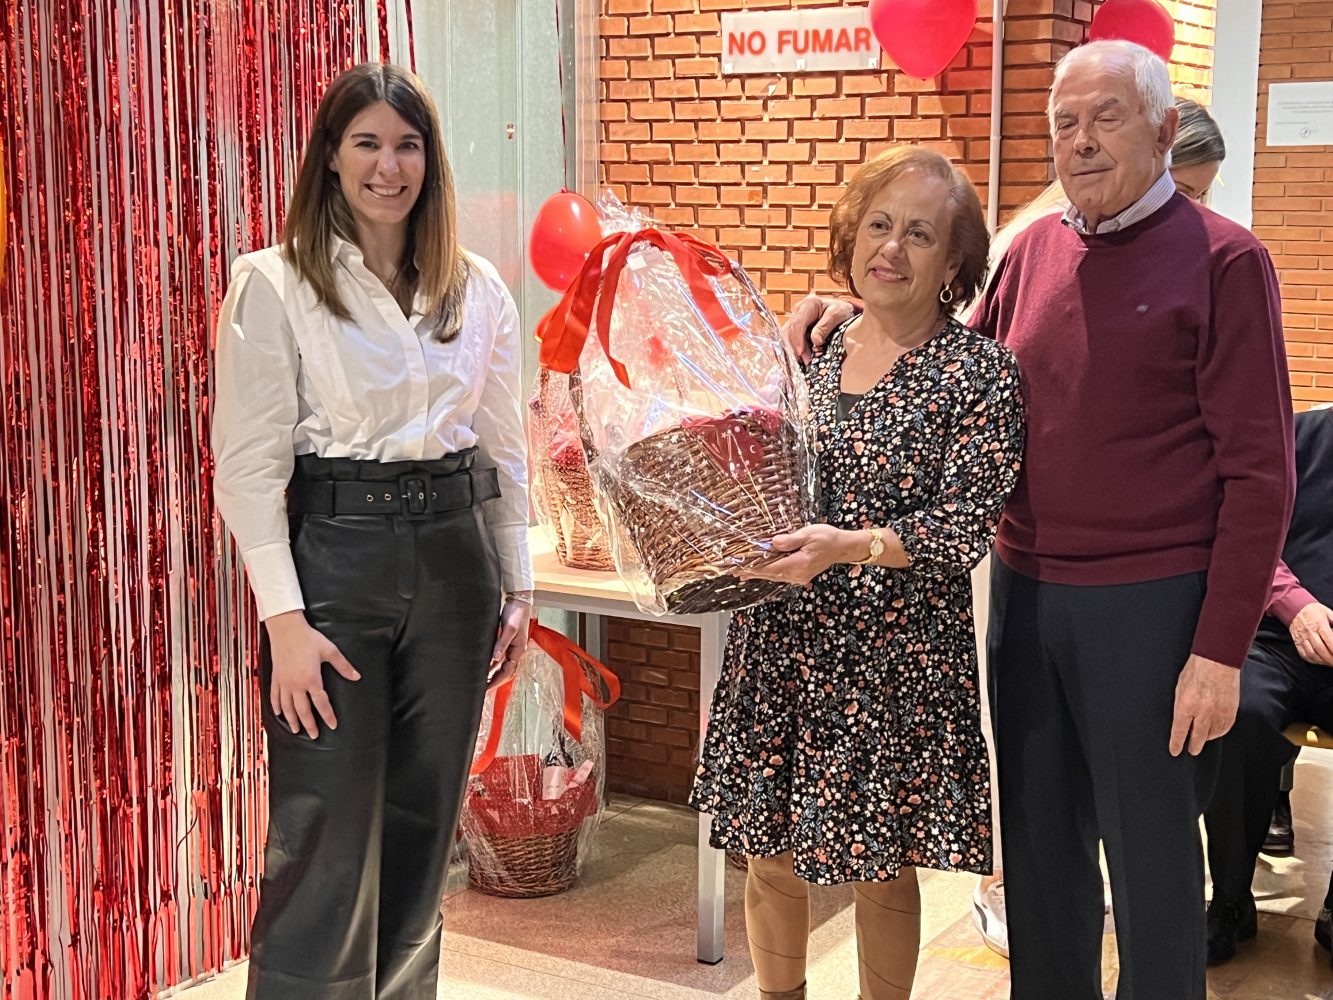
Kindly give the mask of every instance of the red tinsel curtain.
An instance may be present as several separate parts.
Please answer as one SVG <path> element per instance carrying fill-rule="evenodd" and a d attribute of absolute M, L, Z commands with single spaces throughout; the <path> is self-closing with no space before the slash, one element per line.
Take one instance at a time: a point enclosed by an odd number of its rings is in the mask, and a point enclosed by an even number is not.
<path fill-rule="evenodd" d="M 267 816 L 252 653 L 257 632 L 248 594 L 212 505 L 209 448 L 211 328 L 235 255 L 275 241 L 303 140 L 324 87 L 343 69 L 367 58 L 389 58 L 387 15 L 406 16 L 405 4 L 348 0 L 44 0 L 6 4 L 0 18 L 0 119 L 6 243 L 0 290 L 0 652 L 0 993 L 23 1000 L 135 999 L 220 967 L 246 953 Z"/>

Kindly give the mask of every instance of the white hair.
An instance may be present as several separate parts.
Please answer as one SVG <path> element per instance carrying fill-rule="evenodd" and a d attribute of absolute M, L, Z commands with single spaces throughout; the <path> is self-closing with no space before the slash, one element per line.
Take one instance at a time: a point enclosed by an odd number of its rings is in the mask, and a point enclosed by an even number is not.
<path fill-rule="evenodd" d="M 1169 109 L 1175 107 L 1167 64 L 1151 50 L 1132 42 L 1117 39 L 1095 41 L 1074 48 L 1062 58 L 1056 66 L 1048 104 L 1048 118 L 1053 130 L 1054 122 L 1054 90 L 1069 72 L 1090 62 L 1101 62 L 1122 70 L 1132 76 L 1146 116 L 1154 128 L 1161 126 Z"/>

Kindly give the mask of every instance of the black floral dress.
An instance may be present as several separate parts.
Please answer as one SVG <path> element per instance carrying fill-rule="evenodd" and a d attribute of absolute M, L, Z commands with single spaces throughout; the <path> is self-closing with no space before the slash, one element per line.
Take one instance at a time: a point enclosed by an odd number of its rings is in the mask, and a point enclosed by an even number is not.
<path fill-rule="evenodd" d="M 1020 468 L 1024 424 L 1017 365 L 1007 350 L 950 320 L 937 336 L 902 356 L 841 423 L 836 417 L 844 350 L 842 329 L 807 371 L 817 441 L 822 519 L 843 528 L 888 527 L 897 533 L 912 562 L 906 570 L 839 564 L 779 599 L 734 614 L 690 804 L 713 816 L 712 845 L 764 858 L 791 849 L 796 875 L 817 884 L 892 880 L 903 866 L 987 873 L 992 860 L 988 753 L 981 733 L 970 571 L 987 551 Z"/>

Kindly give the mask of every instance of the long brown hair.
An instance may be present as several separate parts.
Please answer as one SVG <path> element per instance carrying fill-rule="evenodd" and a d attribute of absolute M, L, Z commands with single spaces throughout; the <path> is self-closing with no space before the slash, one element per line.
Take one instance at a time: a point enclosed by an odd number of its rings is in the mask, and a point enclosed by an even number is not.
<path fill-rule="evenodd" d="M 421 134 L 426 155 L 426 173 L 420 193 L 409 214 L 407 239 L 392 292 L 400 302 L 418 292 L 427 298 L 426 313 L 436 325 L 438 340 L 451 341 L 461 329 L 466 286 L 471 268 L 457 238 L 456 199 L 452 172 L 444 152 L 438 113 L 422 82 L 412 73 L 394 65 L 365 63 L 345 71 L 330 86 L 321 100 L 305 151 L 283 231 L 283 253 L 302 279 L 310 284 L 322 304 L 338 317 L 350 320 L 350 313 L 337 291 L 331 243 L 336 236 L 355 243 L 355 224 L 331 161 L 353 119 L 367 107 L 384 101 Z"/>

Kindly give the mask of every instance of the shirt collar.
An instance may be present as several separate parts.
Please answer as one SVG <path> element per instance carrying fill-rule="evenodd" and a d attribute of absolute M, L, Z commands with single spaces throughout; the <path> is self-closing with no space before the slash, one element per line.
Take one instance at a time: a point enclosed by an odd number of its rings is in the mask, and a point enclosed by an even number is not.
<path fill-rule="evenodd" d="M 1176 193 L 1175 184 L 1168 170 L 1163 170 L 1162 174 L 1141 198 L 1113 218 L 1104 220 L 1097 225 L 1096 234 L 1117 232 L 1147 218 L 1166 205 Z M 1085 216 L 1071 205 L 1062 217 L 1062 222 L 1081 235 L 1090 235 Z"/>
<path fill-rule="evenodd" d="M 335 234 L 331 237 L 330 248 L 332 258 L 335 262 L 343 264 L 354 271 L 360 281 L 372 281 L 383 287 L 382 283 L 365 265 L 362 251 L 355 243 Z M 422 292 L 418 291 L 413 300 L 413 313 L 410 319 L 414 327 L 423 318 L 427 302 Z"/>

